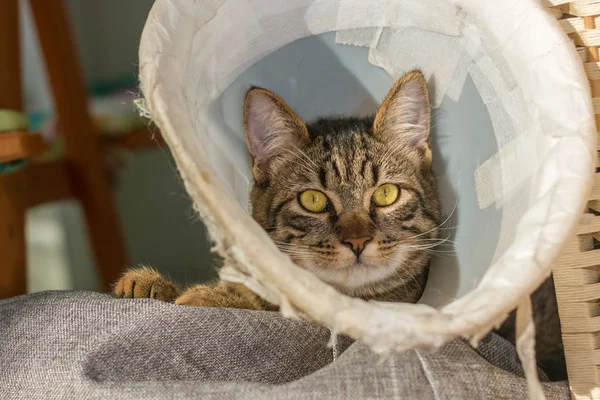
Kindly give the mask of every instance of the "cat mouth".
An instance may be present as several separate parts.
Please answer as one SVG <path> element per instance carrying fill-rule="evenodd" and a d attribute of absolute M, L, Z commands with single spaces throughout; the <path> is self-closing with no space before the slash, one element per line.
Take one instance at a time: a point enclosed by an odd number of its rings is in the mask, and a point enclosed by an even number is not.
<path fill-rule="evenodd" d="M 342 270 L 351 269 L 370 269 L 379 267 L 379 266 L 369 263 L 367 263 L 363 261 L 358 260 L 351 264 L 345 265 L 341 268 Z"/>
<path fill-rule="evenodd" d="M 386 280 L 397 272 L 397 266 L 383 260 L 381 263 L 366 262 L 362 260 L 355 260 L 355 262 L 344 264 L 340 264 L 335 268 L 316 268 L 314 271 L 319 278 L 337 288 L 344 293 L 354 296 L 362 290 L 362 288 L 368 287 Z"/>

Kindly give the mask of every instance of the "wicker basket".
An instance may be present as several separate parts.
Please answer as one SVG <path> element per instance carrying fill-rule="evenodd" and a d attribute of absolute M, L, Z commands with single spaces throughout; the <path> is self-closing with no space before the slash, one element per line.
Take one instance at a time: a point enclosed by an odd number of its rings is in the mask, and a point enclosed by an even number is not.
<path fill-rule="evenodd" d="M 578 228 L 575 236 L 566 247 L 564 253 L 553 269 L 560 316 L 570 385 L 573 397 L 577 399 L 600 399 L 600 247 L 597 242 L 600 238 L 600 173 L 597 174 L 588 205 L 590 212 L 594 214 L 591 220 Z M 556 16 L 565 31 L 573 41 L 583 61 L 585 70 L 590 80 L 593 106 L 596 117 L 596 127 L 600 126 L 600 61 L 598 49 L 600 45 L 600 2 L 596 0 L 567 1 L 563 0 L 547 0 L 546 5 L 552 14 Z"/>

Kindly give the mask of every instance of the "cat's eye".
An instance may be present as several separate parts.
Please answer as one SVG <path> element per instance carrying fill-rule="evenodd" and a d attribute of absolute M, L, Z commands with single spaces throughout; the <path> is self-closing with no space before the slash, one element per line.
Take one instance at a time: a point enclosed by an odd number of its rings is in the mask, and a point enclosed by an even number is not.
<path fill-rule="evenodd" d="M 306 190 L 300 194 L 299 199 L 301 205 L 307 210 L 314 213 L 319 213 L 325 211 L 328 205 L 328 200 L 326 196 L 322 192 L 315 190 Z"/>
<path fill-rule="evenodd" d="M 394 203 L 397 199 L 399 195 L 399 189 L 397 185 L 387 183 L 380 186 L 376 189 L 372 197 L 373 201 L 376 206 L 383 207 L 388 206 Z"/>

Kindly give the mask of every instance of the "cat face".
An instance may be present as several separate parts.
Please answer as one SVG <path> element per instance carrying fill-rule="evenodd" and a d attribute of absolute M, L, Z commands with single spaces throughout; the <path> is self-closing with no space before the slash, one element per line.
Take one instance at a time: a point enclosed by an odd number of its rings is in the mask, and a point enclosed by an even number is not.
<path fill-rule="evenodd" d="M 406 75 L 393 87 L 374 118 L 325 118 L 305 125 L 278 96 L 264 89 L 254 88 L 247 93 L 244 109 L 244 126 L 253 160 L 254 185 L 251 194 L 253 216 L 281 249 L 298 265 L 310 271 L 345 294 L 366 298 L 376 297 L 389 292 L 389 299 L 414 302 L 420 297 L 427 275 L 428 251 L 435 243 L 440 214 L 435 179 L 431 170 L 431 152 L 429 146 L 429 127 L 430 111 L 425 80 L 419 72 Z"/>

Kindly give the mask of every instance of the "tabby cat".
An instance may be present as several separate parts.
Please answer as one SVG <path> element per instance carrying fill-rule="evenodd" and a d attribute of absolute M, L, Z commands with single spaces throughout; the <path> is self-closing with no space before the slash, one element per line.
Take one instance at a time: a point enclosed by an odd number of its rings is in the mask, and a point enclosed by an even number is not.
<path fill-rule="evenodd" d="M 415 303 L 420 297 L 427 278 L 430 249 L 441 241 L 437 238 L 440 219 L 440 211 L 435 178 L 432 172 L 432 154 L 429 143 L 430 109 L 426 82 L 421 72 L 411 72 L 402 77 L 392 88 L 374 117 L 362 118 L 324 118 L 305 124 L 279 96 L 263 88 L 252 88 L 247 93 L 244 105 L 244 128 L 252 159 L 254 183 L 251 193 L 252 216 L 268 233 L 278 247 L 298 265 L 308 270 L 346 295 L 367 299 Z M 115 285 L 115 295 L 124 298 L 151 298 L 186 305 L 272 310 L 277 309 L 241 285 L 223 282 L 213 285 L 198 285 L 184 290 L 149 267 L 129 270 Z M 538 331 L 537 340 L 538 361 L 554 380 L 566 377 L 553 284 L 550 278 L 534 295 L 534 314 Z M 514 314 L 498 331 L 514 343 Z"/>
<path fill-rule="evenodd" d="M 427 278 L 430 249 L 436 244 L 440 213 L 435 177 L 432 172 L 432 154 L 429 143 L 430 108 L 426 82 L 421 72 L 411 72 L 402 77 L 392 88 L 373 118 L 324 118 L 305 124 L 280 97 L 264 88 L 252 88 L 247 92 L 244 104 L 244 129 L 252 159 L 254 183 L 251 193 L 252 216 L 266 230 L 278 247 L 298 265 L 308 270 L 346 295 L 383 301 L 416 302 L 420 297 Z M 240 285 L 221 282 L 216 285 L 197 285 L 184 291 L 150 268 L 130 269 L 115 285 L 115 295 L 126 298 L 152 298 L 186 305 L 231 307 L 254 309 L 272 309 L 276 308 Z"/>

